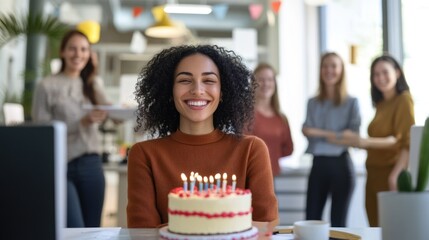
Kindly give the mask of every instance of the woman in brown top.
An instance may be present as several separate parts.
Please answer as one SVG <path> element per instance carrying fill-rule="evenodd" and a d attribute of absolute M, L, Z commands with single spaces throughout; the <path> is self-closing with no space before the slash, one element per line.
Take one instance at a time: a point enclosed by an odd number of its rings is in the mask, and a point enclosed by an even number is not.
<path fill-rule="evenodd" d="M 237 187 L 252 190 L 253 220 L 259 222 L 270 222 L 274 224 L 278 217 L 277 202 L 274 192 L 272 175 L 267 147 L 261 139 L 253 136 L 244 136 L 242 133 L 247 121 L 253 117 L 253 95 L 255 86 L 252 80 L 252 74 L 242 63 L 241 59 L 232 52 L 216 46 L 201 45 L 173 47 L 162 51 L 155 56 L 141 72 L 136 88 L 136 96 L 138 103 L 137 128 L 159 137 L 153 140 L 145 141 L 135 144 L 129 152 L 128 175 L 128 204 L 127 208 L 128 228 L 158 227 L 168 223 L 167 196 L 170 190 L 181 185 L 180 172 L 188 174 L 192 171 L 207 176 L 218 172 L 237 175 Z"/>
<path fill-rule="evenodd" d="M 255 93 L 255 104 L 254 123 L 250 133 L 263 139 L 269 150 L 271 161 L 273 176 L 279 175 L 281 171 L 279 162 L 280 158 L 291 155 L 293 151 L 293 142 L 288 121 L 285 115 L 281 112 L 278 95 L 276 79 L 276 73 L 274 69 L 271 65 L 264 63 L 260 63 L 253 72 L 258 86 Z"/>
<path fill-rule="evenodd" d="M 108 103 L 101 86 L 100 79 L 96 77 L 95 67 L 92 62 L 90 43 L 84 34 L 76 30 L 70 30 L 63 38 L 60 48 L 60 53 L 62 64 L 60 73 L 46 77 L 38 85 L 35 91 L 32 109 L 32 117 L 34 121 L 49 121 L 56 120 L 65 122 L 67 126 L 67 156 L 68 160 L 67 179 L 67 227 L 99 227 L 104 199 L 104 192 L 105 182 L 100 155 L 101 147 L 98 126 L 107 116 L 106 111 L 96 110 L 89 112 L 83 110 L 83 105 L 89 104 L 94 105 Z"/>
<path fill-rule="evenodd" d="M 368 138 L 361 138 L 351 132 L 344 133 L 344 138 L 354 141 L 354 145 L 358 147 L 367 149 L 367 159 L 366 163 L 367 173 L 366 196 L 366 207 L 369 223 L 371 227 L 379 226 L 378 219 L 377 193 L 383 191 L 393 191 L 397 190 L 397 178 L 402 169 L 407 168 L 409 155 L 410 129 L 415 122 L 414 118 L 413 101 L 403 72 L 397 61 L 392 56 L 384 55 L 375 59 L 371 66 L 371 95 L 373 104 L 376 108 L 376 112 L 374 117 L 368 128 Z"/>

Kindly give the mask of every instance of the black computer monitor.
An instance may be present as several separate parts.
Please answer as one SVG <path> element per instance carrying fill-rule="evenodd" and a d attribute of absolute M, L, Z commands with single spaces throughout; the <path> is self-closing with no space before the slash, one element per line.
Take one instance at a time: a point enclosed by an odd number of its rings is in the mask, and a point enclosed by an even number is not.
<path fill-rule="evenodd" d="M 13 126 L 0 126 L 0 209 L 0 227 L 0 239 L 43 239 L 47 240 L 62 239 L 62 230 L 66 225 L 66 127 L 64 123 L 57 122 L 46 124 L 29 124 Z"/>

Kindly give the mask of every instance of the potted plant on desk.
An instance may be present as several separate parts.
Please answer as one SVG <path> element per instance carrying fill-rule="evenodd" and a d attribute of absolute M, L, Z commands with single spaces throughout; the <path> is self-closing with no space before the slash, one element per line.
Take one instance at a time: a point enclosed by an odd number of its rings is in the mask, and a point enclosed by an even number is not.
<path fill-rule="evenodd" d="M 423 129 L 423 133 L 420 145 L 420 151 L 417 182 L 416 188 L 412 186 L 411 173 L 407 170 L 403 170 L 398 177 L 398 192 L 380 192 L 378 195 L 380 225 L 382 228 L 383 240 L 397 240 L 402 239 L 425 240 L 429 239 L 429 228 L 428 224 L 429 216 L 429 192 L 425 191 L 429 178 L 429 118 L 427 118 Z"/>

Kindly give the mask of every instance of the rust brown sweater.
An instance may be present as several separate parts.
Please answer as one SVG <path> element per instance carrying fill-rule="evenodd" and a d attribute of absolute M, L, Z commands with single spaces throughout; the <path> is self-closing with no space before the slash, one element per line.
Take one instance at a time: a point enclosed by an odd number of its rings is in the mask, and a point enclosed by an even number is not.
<path fill-rule="evenodd" d="M 278 218 L 277 202 L 274 191 L 269 155 L 265 143 L 259 138 L 252 136 L 245 136 L 241 138 L 236 138 L 231 135 L 225 134 L 218 129 L 209 134 L 198 136 L 188 135 L 178 131 L 169 136 L 163 138 L 141 142 L 134 145 L 129 152 L 128 173 L 128 200 L 127 213 L 128 227 L 133 228 L 159 227 L 160 225 L 168 223 L 167 207 L 168 203 L 167 195 L 172 188 L 182 186 L 180 174 L 184 173 L 188 175 L 192 171 L 197 172 L 203 176 L 215 175 L 217 173 L 227 173 L 230 185 L 230 177 L 234 173 L 237 177 L 237 187 L 252 190 L 253 220 L 265 222 L 272 221 Z"/>
<path fill-rule="evenodd" d="M 255 115 L 253 129 L 251 133 L 252 134 L 262 139 L 266 144 L 269 150 L 273 175 L 276 176 L 280 174 L 281 170 L 279 161 L 281 157 L 283 157 L 291 155 L 293 151 L 293 143 L 292 139 L 289 125 L 285 116 L 283 117 L 276 115 L 272 117 L 267 117 L 263 115 L 257 111 L 255 111 Z"/>

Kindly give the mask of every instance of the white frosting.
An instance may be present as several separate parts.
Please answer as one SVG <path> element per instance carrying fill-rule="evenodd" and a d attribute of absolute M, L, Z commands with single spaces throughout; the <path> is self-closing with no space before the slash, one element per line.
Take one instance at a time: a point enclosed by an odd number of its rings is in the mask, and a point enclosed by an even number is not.
<path fill-rule="evenodd" d="M 251 200 L 251 193 L 239 194 L 232 193 L 222 196 L 214 194 L 210 194 L 209 197 L 193 195 L 187 196 L 180 196 L 176 193 L 171 193 L 168 195 L 169 201 L 169 210 L 188 213 L 197 213 L 192 216 L 186 216 L 182 214 L 169 214 L 169 230 L 176 233 L 189 234 L 217 234 L 238 232 L 248 230 L 252 227 Z M 223 212 L 224 216 L 218 216 L 222 214 Z"/>

